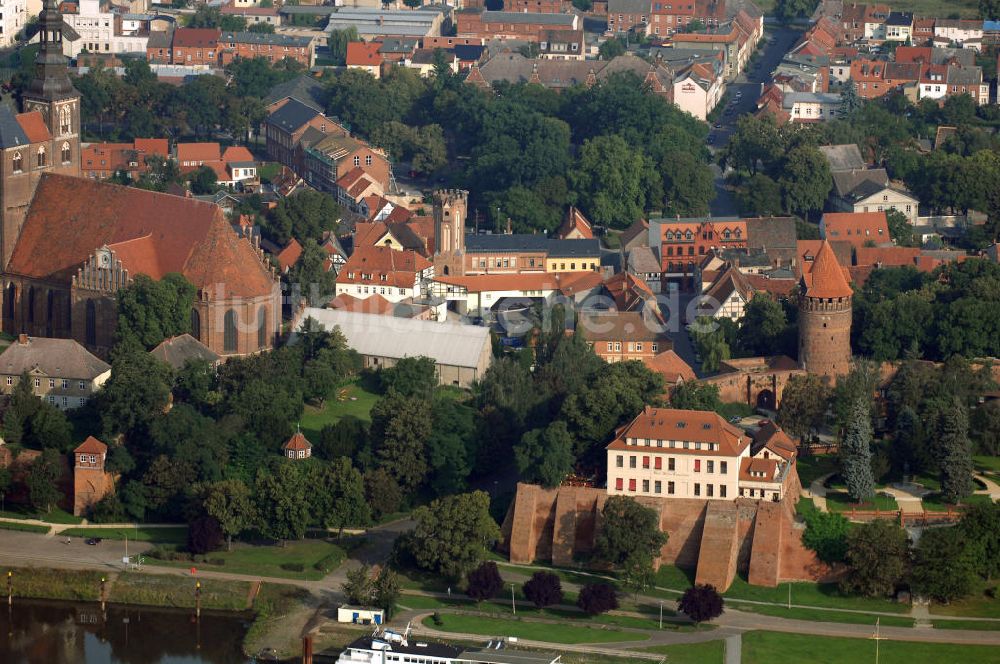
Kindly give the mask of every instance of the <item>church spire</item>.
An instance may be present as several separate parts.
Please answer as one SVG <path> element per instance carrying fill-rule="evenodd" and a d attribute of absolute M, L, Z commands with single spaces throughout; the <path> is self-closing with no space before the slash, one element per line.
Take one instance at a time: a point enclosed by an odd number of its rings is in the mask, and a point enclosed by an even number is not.
<path fill-rule="evenodd" d="M 78 95 L 69 78 L 67 70 L 67 60 L 63 52 L 63 19 L 58 7 L 57 0 L 45 0 L 39 18 L 39 33 L 40 47 L 35 62 L 35 76 L 26 91 L 26 96 L 36 99 L 53 100 L 61 99 Z"/>

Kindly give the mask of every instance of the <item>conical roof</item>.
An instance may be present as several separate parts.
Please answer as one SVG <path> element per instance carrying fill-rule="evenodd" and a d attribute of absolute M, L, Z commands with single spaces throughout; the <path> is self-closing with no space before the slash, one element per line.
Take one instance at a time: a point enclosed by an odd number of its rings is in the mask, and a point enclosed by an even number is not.
<path fill-rule="evenodd" d="M 824 240 L 813 262 L 812 269 L 802 276 L 806 286 L 806 297 L 831 298 L 849 297 L 854 293 L 849 283 L 829 241 Z"/>

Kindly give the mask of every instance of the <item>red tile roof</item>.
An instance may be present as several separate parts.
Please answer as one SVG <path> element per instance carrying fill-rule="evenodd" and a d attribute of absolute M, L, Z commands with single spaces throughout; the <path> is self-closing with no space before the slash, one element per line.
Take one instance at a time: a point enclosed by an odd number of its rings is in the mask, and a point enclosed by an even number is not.
<path fill-rule="evenodd" d="M 83 454 L 106 454 L 108 448 L 106 444 L 92 436 L 88 436 L 86 440 L 76 448 L 75 447 L 74 453 Z"/>
<path fill-rule="evenodd" d="M 216 161 L 220 159 L 221 151 L 219 143 L 209 142 L 204 142 L 200 143 L 177 143 L 177 161 L 182 165 L 186 162 L 197 162 Z"/>
<path fill-rule="evenodd" d="M 736 456 L 751 443 L 751 438 L 742 430 L 730 424 L 716 413 L 709 411 L 684 410 L 646 406 L 638 416 L 618 431 L 615 440 L 608 445 L 606 449 L 656 451 L 673 454 L 689 454 L 727 456 Z M 678 447 L 656 447 L 656 441 L 682 441 L 702 443 L 702 449 Z M 713 450 L 704 449 L 704 443 L 716 444 L 717 448 Z M 636 439 L 637 445 L 627 445 L 626 439 Z"/>
<path fill-rule="evenodd" d="M 489 274 L 466 276 L 436 276 L 434 281 L 466 288 L 468 292 L 542 290 L 577 290 L 580 284 L 590 284 L 594 287 L 603 281 L 597 272 L 568 272 L 562 273 Z"/>
<path fill-rule="evenodd" d="M 824 239 L 831 241 L 848 241 L 856 248 L 862 248 L 866 243 L 871 242 L 878 244 L 886 243 L 891 241 L 885 212 L 861 212 L 859 213 L 825 213 L 822 218 L 821 226 L 824 233 Z"/>
<path fill-rule="evenodd" d="M 685 380 L 694 380 L 696 376 L 694 370 L 673 350 L 668 350 L 650 358 L 644 358 L 643 362 L 647 368 L 662 375 L 668 387 Z"/>
<path fill-rule="evenodd" d="M 16 119 L 31 143 L 45 142 L 51 139 L 51 135 L 43 117 L 40 112 L 36 111 L 17 114 Z"/>
<path fill-rule="evenodd" d="M 347 45 L 345 62 L 347 66 L 381 66 L 383 58 L 379 52 L 382 44 L 377 42 L 368 43 L 362 42 L 349 42 Z"/>
<path fill-rule="evenodd" d="M 46 173 L 41 178 L 8 267 L 10 273 L 38 279 L 68 282 L 94 251 L 105 245 L 114 248 L 131 274 L 141 273 L 159 277 L 168 272 L 181 272 L 196 288 L 208 290 L 211 296 L 237 296 L 254 297 L 272 293 L 277 284 L 248 241 L 237 236 L 218 206 L 193 199 L 55 174 Z"/>
<path fill-rule="evenodd" d="M 802 276 L 807 288 L 806 294 L 808 297 L 823 298 L 838 298 L 851 296 L 853 292 L 844 273 L 843 269 L 837 260 L 832 247 L 828 241 L 823 242 L 813 262 L 812 269 Z"/>
<path fill-rule="evenodd" d="M 327 303 L 327 308 L 346 311 L 354 313 L 363 313 L 392 316 L 395 312 L 395 305 L 387 300 L 379 294 L 375 294 L 363 299 L 354 297 L 345 293 L 337 295 Z"/>
<path fill-rule="evenodd" d="M 292 238 L 286 246 L 275 257 L 282 271 L 286 271 L 297 263 L 303 251 L 302 247 L 296 239 Z"/>
<path fill-rule="evenodd" d="M 246 147 L 240 146 L 231 146 L 226 149 L 222 155 L 222 161 L 226 163 L 237 162 L 254 162 L 255 160 L 251 152 Z"/>
<path fill-rule="evenodd" d="M 757 458 L 746 458 L 741 461 L 739 476 L 739 480 L 753 482 L 773 482 L 777 480 L 778 464 L 778 460 L 771 458 L 767 459 Z M 764 476 L 758 476 L 752 475 L 752 473 L 758 473 Z"/>
<path fill-rule="evenodd" d="M 913 247 L 858 247 L 855 252 L 855 261 L 857 266 L 879 265 L 885 267 L 893 266 L 898 267 L 908 265 L 914 265 L 916 260 L 920 253 L 920 249 Z"/>
<path fill-rule="evenodd" d="M 163 138 L 136 138 L 134 141 L 134 148 L 138 151 L 148 154 L 153 154 L 160 155 L 165 157 L 169 155 L 169 144 L 167 139 Z"/>
<path fill-rule="evenodd" d="M 416 273 L 433 267 L 429 261 L 412 250 L 399 251 L 383 246 L 361 246 L 356 248 L 340 271 L 336 280 L 338 284 L 354 284 L 397 287 L 402 288 L 414 288 Z"/>
<path fill-rule="evenodd" d="M 563 222 L 556 234 L 559 238 L 567 238 L 574 232 L 583 238 L 589 239 L 593 239 L 593 234 L 590 221 L 574 206 L 570 206 Z"/>
<path fill-rule="evenodd" d="M 221 35 L 221 30 L 216 28 L 179 28 L 174 31 L 173 42 L 173 48 L 185 48 L 190 47 L 215 48 Z"/>
<path fill-rule="evenodd" d="M 312 445 L 301 432 L 296 432 L 289 440 L 284 443 L 283 448 L 284 450 L 303 451 L 311 449 Z"/>

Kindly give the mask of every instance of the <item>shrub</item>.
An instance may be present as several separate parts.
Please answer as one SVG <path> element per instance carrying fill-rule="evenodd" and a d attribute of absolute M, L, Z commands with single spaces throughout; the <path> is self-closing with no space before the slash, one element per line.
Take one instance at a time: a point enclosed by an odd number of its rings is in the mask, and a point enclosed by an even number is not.
<path fill-rule="evenodd" d="M 563 598 L 563 594 L 559 577 L 549 572 L 538 571 L 524 584 L 522 589 L 525 596 L 528 600 L 534 603 L 536 607 L 541 608 L 561 603 Z"/>
<path fill-rule="evenodd" d="M 435 611 L 433 614 L 432 619 L 435 625 L 440 627 L 443 623 L 443 621 L 439 612 Z"/>
<path fill-rule="evenodd" d="M 841 514 L 812 510 L 803 510 L 802 515 L 806 521 L 807 527 L 802 539 L 804 545 L 816 552 L 820 560 L 828 563 L 839 562 L 844 559 L 847 548 L 847 535 L 849 528 L 849 522 Z"/>
<path fill-rule="evenodd" d="M 208 516 L 203 516 L 194 520 L 190 525 L 188 532 L 188 550 L 195 554 L 202 554 L 219 549 L 222 545 L 224 540 L 224 534 L 219 523 L 215 518 Z"/>
<path fill-rule="evenodd" d="M 597 615 L 612 610 L 617 609 L 619 605 L 617 598 L 615 589 L 610 585 L 605 583 L 595 583 L 586 585 L 580 591 L 577 602 L 577 606 L 589 615 Z"/>
<path fill-rule="evenodd" d="M 466 594 L 477 602 L 493 598 L 503 589 L 503 580 L 498 570 L 496 563 L 491 561 L 486 561 L 468 574 Z"/>
<path fill-rule="evenodd" d="M 723 598 L 712 585 L 700 584 L 687 589 L 679 602 L 678 607 L 681 611 L 694 621 L 699 623 L 720 616 L 723 612 Z"/>
<path fill-rule="evenodd" d="M 291 562 L 283 563 L 279 566 L 282 570 L 296 572 L 302 572 L 306 569 L 303 563 Z"/>
<path fill-rule="evenodd" d="M 325 573 L 329 573 L 338 567 L 341 561 L 341 557 L 336 552 L 323 557 L 312 566 L 317 570 Z"/>

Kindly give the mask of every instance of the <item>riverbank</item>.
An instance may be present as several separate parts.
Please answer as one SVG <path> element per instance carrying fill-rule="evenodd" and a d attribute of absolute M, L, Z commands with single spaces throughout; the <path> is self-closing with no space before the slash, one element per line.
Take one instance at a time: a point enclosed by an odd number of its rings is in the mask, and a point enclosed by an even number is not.
<path fill-rule="evenodd" d="M 301 653 L 301 638 L 310 622 L 321 608 L 320 600 L 304 589 L 291 586 L 243 581 L 203 578 L 197 579 L 138 572 L 107 572 L 27 567 L 10 567 L 5 570 L 9 583 L 6 588 L 0 587 L 0 595 L 7 596 L 10 590 L 15 605 L 19 599 L 28 599 L 99 603 L 102 599 L 109 604 L 116 605 L 193 610 L 198 605 L 206 611 L 244 615 L 253 618 L 243 640 L 243 651 L 246 656 L 256 655 L 263 648 L 273 648 L 284 657 Z"/>

